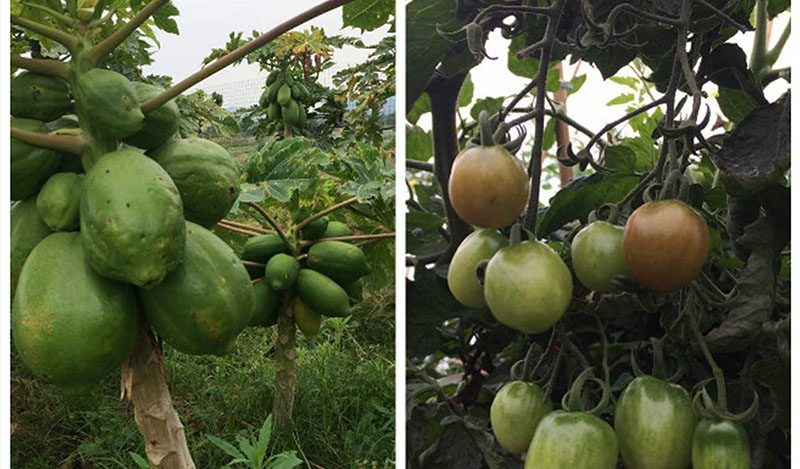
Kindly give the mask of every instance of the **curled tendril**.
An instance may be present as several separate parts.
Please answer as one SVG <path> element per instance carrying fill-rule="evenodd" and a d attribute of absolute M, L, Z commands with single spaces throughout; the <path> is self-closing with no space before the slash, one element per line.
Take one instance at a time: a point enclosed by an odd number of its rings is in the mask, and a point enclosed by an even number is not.
<path fill-rule="evenodd" d="M 596 221 L 606 221 L 613 224 L 618 224 L 621 217 L 621 213 L 619 207 L 613 203 L 606 203 L 596 209 L 591 211 L 588 216 L 588 222 L 590 223 Z"/>
<path fill-rule="evenodd" d="M 705 419 L 724 419 L 739 423 L 744 423 L 750 420 L 757 414 L 760 403 L 758 394 L 754 389 L 753 394 L 753 399 L 747 409 L 739 413 L 733 413 L 728 410 L 726 406 L 720 404 L 713 399 L 707 389 L 707 385 L 715 380 L 713 378 L 708 378 L 698 383 L 692 401 L 692 403 L 695 413 Z"/>

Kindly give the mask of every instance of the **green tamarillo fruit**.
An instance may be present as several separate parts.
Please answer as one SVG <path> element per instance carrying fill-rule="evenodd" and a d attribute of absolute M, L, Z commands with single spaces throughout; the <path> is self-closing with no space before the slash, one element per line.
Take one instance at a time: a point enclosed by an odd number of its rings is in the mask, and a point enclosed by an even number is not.
<path fill-rule="evenodd" d="M 178 131 L 180 124 L 180 114 L 176 101 L 172 99 L 164 104 L 145 115 L 142 130 L 122 140 L 127 144 L 148 150 L 153 150 L 164 144 Z M 140 104 L 157 96 L 165 91 L 163 88 L 146 83 L 138 82 L 133 82 Z"/>
<path fill-rule="evenodd" d="M 321 314 L 313 309 L 300 298 L 299 297 L 295 297 L 292 304 L 292 309 L 294 322 L 307 339 L 312 339 L 317 333 L 321 327 L 322 319 Z"/>
<path fill-rule="evenodd" d="M 326 229 L 321 238 L 327 238 L 340 237 L 351 236 L 355 233 L 345 224 L 338 221 L 332 220 L 329 221 Z"/>
<path fill-rule="evenodd" d="M 277 93 L 276 98 L 277 103 L 282 106 L 287 106 L 292 99 L 291 89 L 289 84 L 283 82 L 278 89 Z"/>
<path fill-rule="evenodd" d="M 302 121 L 302 117 L 301 115 L 304 111 L 296 100 L 290 99 L 287 104 L 281 106 L 281 113 L 283 121 L 287 124 L 291 126 L 299 127 Z"/>
<path fill-rule="evenodd" d="M 164 340 L 178 351 L 189 354 L 212 354 L 221 355 L 227 353 L 238 334 L 251 323 L 254 307 L 254 292 L 247 272 L 231 248 L 209 230 L 191 222 L 186 222 L 186 245 L 184 262 L 159 285 L 138 291 L 143 310 L 148 320 Z"/>
<path fill-rule="evenodd" d="M 332 279 L 340 285 L 344 286 L 355 281 L 369 273 L 369 268 L 363 251 L 355 245 L 339 241 L 323 241 L 312 245 L 308 252 L 308 257 L 306 263 L 307 267 L 323 274 Z"/>
<path fill-rule="evenodd" d="M 93 69 L 78 77 L 75 93 L 78 106 L 78 113 L 81 119 L 87 118 L 93 127 L 110 139 L 122 139 L 136 134 L 143 128 L 144 116 L 140 108 L 140 102 L 134 84 L 121 74 L 110 70 L 100 69 Z"/>
<path fill-rule="evenodd" d="M 52 231 L 70 231 L 79 228 L 79 219 L 80 203 L 83 181 L 83 175 L 70 172 L 53 174 L 43 186 L 36 199 L 36 207 L 41 217 Z"/>
<path fill-rule="evenodd" d="M 209 140 L 198 138 L 189 138 L 170 141 L 149 154 L 171 177 L 178 189 L 183 202 L 186 219 L 207 227 L 214 225 L 228 213 L 239 194 L 239 166 L 225 148 Z"/>
<path fill-rule="evenodd" d="M 13 299 L 21 270 L 30 253 L 38 243 L 53 232 L 45 223 L 38 212 L 35 198 L 29 198 L 15 204 L 11 210 L 10 217 L 10 227 L 11 295 Z"/>
<path fill-rule="evenodd" d="M 30 144 L 12 136 L 10 152 L 11 200 L 27 199 L 37 193 L 42 186 L 58 167 L 61 160 L 61 155 L 55 151 Z M 43 122 L 31 119 L 11 117 L 11 127 L 25 131 L 44 134 L 48 133 L 48 129 Z"/>
<path fill-rule="evenodd" d="M 72 108 L 72 104 L 69 87 L 66 81 L 55 77 L 31 72 L 24 72 L 11 79 L 11 92 L 10 103 L 12 116 L 27 118 L 48 122 L 70 112 Z"/>
<path fill-rule="evenodd" d="M 266 281 L 262 280 L 253 284 L 254 304 L 253 314 L 249 324 L 250 327 L 269 327 L 275 325 L 277 322 L 278 311 L 280 302 L 280 293 L 272 290 Z"/>
<path fill-rule="evenodd" d="M 72 232 L 52 233 L 37 245 L 30 254 L 21 272 L 12 308 L 11 323 L 13 341 L 23 362 L 36 374 L 48 382 L 65 387 L 73 387 L 91 384 L 119 368 L 132 352 L 139 332 L 139 317 L 134 287 L 99 276 L 86 262 L 78 233 Z"/>
<path fill-rule="evenodd" d="M 292 256 L 284 253 L 279 253 L 270 258 L 266 265 L 264 275 L 264 279 L 269 285 L 271 289 L 277 292 L 282 292 L 288 290 L 295 282 L 300 269 L 300 265 L 296 259 Z"/>
<path fill-rule="evenodd" d="M 167 274 L 183 262 L 186 235 L 182 201 L 177 188 L 167 172 L 154 161 L 136 150 L 128 149 L 104 154 L 85 176 L 80 208 L 80 229 L 83 246 L 90 264 L 100 275 L 143 287 L 160 283 Z"/>
<path fill-rule="evenodd" d="M 343 317 L 348 315 L 350 310 L 348 294 L 334 281 L 328 277 L 316 271 L 308 269 L 300 269 L 296 283 L 296 289 L 299 297 L 314 310 L 329 317 Z"/>
<path fill-rule="evenodd" d="M 305 226 L 301 230 L 301 234 L 304 239 L 317 239 L 321 237 L 325 232 L 327 228 L 329 221 L 327 217 L 323 216 L 323 217 L 318 218 L 313 221 Z"/>

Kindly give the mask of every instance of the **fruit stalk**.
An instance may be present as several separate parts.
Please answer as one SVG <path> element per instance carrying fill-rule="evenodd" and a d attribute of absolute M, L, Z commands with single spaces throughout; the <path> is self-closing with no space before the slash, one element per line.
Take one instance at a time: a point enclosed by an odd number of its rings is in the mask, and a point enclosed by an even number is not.
<path fill-rule="evenodd" d="M 358 197 L 353 197 L 335 205 L 310 216 L 299 223 L 295 228 L 297 232 L 312 222 L 338 209 L 349 205 L 358 202 Z"/>
<path fill-rule="evenodd" d="M 122 384 L 134 406 L 134 417 L 136 424 L 145 440 L 145 448 L 148 461 L 152 469 L 192 469 L 196 467 L 190 454 L 183 425 L 173 405 L 162 363 L 153 343 L 152 333 L 147 325 L 142 325 L 137 345 L 128 361 L 123 367 Z"/>
<path fill-rule="evenodd" d="M 276 428 L 280 430 L 286 429 L 291 421 L 297 372 L 296 367 L 296 329 L 294 320 L 291 313 L 292 294 L 288 292 L 282 295 L 280 309 L 278 314 L 277 325 L 278 336 L 275 351 L 276 388 L 273 406 L 273 413 Z"/>

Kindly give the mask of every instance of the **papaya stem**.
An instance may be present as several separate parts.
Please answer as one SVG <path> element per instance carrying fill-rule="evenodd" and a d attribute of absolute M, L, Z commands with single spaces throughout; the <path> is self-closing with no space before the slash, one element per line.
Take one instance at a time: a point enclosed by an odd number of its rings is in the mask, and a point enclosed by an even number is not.
<path fill-rule="evenodd" d="M 235 222 L 229 220 L 223 219 L 218 223 L 224 224 L 229 226 L 243 229 L 263 234 L 274 234 L 274 231 L 265 229 L 265 228 L 259 226 L 257 227 L 252 226 L 241 223 Z"/>
<path fill-rule="evenodd" d="M 282 23 L 246 44 L 210 64 L 191 75 L 162 93 L 152 98 L 141 105 L 142 112 L 146 114 L 150 111 L 160 106 L 217 72 L 234 63 L 263 46 L 280 35 L 312 19 L 347 3 L 353 0 L 326 0 L 306 11 Z"/>
<path fill-rule="evenodd" d="M 71 52 L 77 47 L 79 40 L 77 36 L 71 34 L 61 30 L 12 14 L 11 17 L 11 23 L 22 27 L 40 35 L 48 38 L 61 44 Z"/>
<path fill-rule="evenodd" d="M 91 63 L 95 65 L 99 64 L 118 46 L 151 16 L 155 13 L 156 10 L 170 0 L 152 0 L 127 23 L 118 29 L 111 35 L 91 48 L 87 54 Z"/>
<path fill-rule="evenodd" d="M 296 368 L 296 327 L 291 311 L 292 294 L 290 290 L 282 295 L 280 308 L 277 320 L 278 337 L 275 346 L 275 393 L 272 414 L 275 418 L 274 423 L 275 427 L 280 430 L 286 429 L 291 421 L 297 372 Z"/>
<path fill-rule="evenodd" d="M 77 22 L 77 20 L 54 10 L 48 7 L 34 3 L 28 2 L 22 2 L 23 5 L 30 8 L 39 10 L 47 14 L 55 20 L 65 26 L 69 28 L 73 28 Z"/>
<path fill-rule="evenodd" d="M 301 248 L 312 245 L 319 242 L 330 241 L 340 241 L 363 240 L 376 240 L 395 237 L 395 233 L 393 232 L 391 233 L 384 233 L 361 235 L 342 236 L 338 237 L 322 238 L 314 240 L 306 240 L 301 242 L 300 245 Z"/>
<path fill-rule="evenodd" d="M 61 135 L 46 134 L 28 131 L 20 129 L 14 127 L 10 127 L 11 136 L 27 143 L 40 147 L 68 153 L 80 156 L 83 152 L 86 143 L 82 137 Z"/>
<path fill-rule="evenodd" d="M 134 419 L 145 441 L 145 450 L 150 467 L 154 469 L 192 469 L 196 468 L 189 451 L 184 428 L 172 402 L 162 364 L 153 341 L 149 325 L 143 324 L 140 330 L 137 345 L 128 361 L 123 365 L 122 374 L 123 391 L 134 404 Z"/>
<path fill-rule="evenodd" d="M 357 196 L 352 198 L 344 201 L 310 216 L 299 223 L 294 229 L 298 232 L 304 227 L 316 220 L 338 209 L 354 203 L 358 202 Z"/>
<path fill-rule="evenodd" d="M 277 223 L 274 218 L 270 216 L 268 212 L 263 208 L 257 204 L 253 202 L 249 202 L 246 204 L 253 208 L 260 213 L 275 230 L 276 232 L 286 244 L 294 252 L 294 247 L 287 237 L 284 232 Z"/>
<path fill-rule="evenodd" d="M 246 229 L 241 228 L 229 225 L 224 223 L 221 221 L 217 223 L 218 228 L 219 227 L 230 231 L 249 236 L 258 236 L 260 233 Z"/>
<path fill-rule="evenodd" d="M 262 263 L 244 260 L 239 261 L 245 266 L 252 267 L 265 268 L 267 264 Z"/>
<path fill-rule="evenodd" d="M 52 59 L 37 59 L 21 57 L 20 55 L 11 55 L 11 65 L 20 68 L 33 72 L 56 77 L 63 79 L 67 79 L 69 75 L 69 70 L 70 68 L 68 64 Z"/>

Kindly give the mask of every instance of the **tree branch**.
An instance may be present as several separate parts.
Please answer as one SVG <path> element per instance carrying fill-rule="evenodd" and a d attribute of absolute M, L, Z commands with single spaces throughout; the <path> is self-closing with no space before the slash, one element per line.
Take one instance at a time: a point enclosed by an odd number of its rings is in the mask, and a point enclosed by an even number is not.
<path fill-rule="evenodd" d="M 11 17 L 11 23 L 22 27 L 40 35 L 48 38 L 61 44 L 69 50 L 72 51 L 78 45 L 78 38 L 71 34 L 49 26 L 12 14 Z"/>
<path fill-rule="evenodd" d="M 164 92 L 142 104 L 141 109 L 145 114 L 158 107 L 205 79 L 256 50 L 282 34 L 312 19 L 347 3 L 353 0 L 327 0 L 314 7 L 280 24 L 262 35 L 203 68 L 170 88 Z"/>
<path fill-rule="evenodd" d="M 37 59 L 21 57 L 20 55 L 11 55 L 11 66 L 21 68 L 33 72 L 56 77 L 63 79 L 67 79 L 68 78 L 70 66 L 66 63 L 51 59 Z"/>
<path fill-rule="evenodd" d="M 93 64 L 97 65 L 101 63 L 106 57 L 151 16 L 155 13 L 156 10 L 170 0 L 153 0 L 141 10 L 127 23 L 117 30 L 111 35 L 90 49 L 88 55 Z"/>
<path fill-rule="evenodd" d="M 524 227 L 532 233 L 536 232 L 537 217 L 538 213 L 542 163 L 541 157 L 544 133 L 544 107 L 546 99 L 546 84 L 548 71 L 551 58 L 552 47 L 558 27 L 559 19 L 562 12 L 565 0 L 555 0 L 548 20 L 541 46 L 539 67 L 536 78 L 536 97 L 534 113 L 536 112 L 534 131 L 534 143 L 528 170 L 528 175 L 530 179 L 530 197 L 527 210 L 527 214 L 524 221 Z"/>
<path fill-rule="evenodd" d="M 86 141 L 81 137 L 47 134 L 27 131 L 10 126 L 10 132 L 12 137 L 35 146 L 55 150 L 61 152 L 65 152 L 79 156 L 83 153 Z"/>
<path fill-rule="evenodd" d="M 358 202 L 358 197 L 353 197 L 317 213 L 308 217 L 299 223 L 294 229 L 298 232 L 304 227 L 316 220 L 338 209 L 345 207 L 354 203 Z"/>
<path fill-rule="evenodd" d="M 406 159 L 406 168 L 410 169 L 414 169 L 423 171 L 432 172 L 434 171 L 434 165 L 430 163 L 416 160 L 412 160 Z"/>

